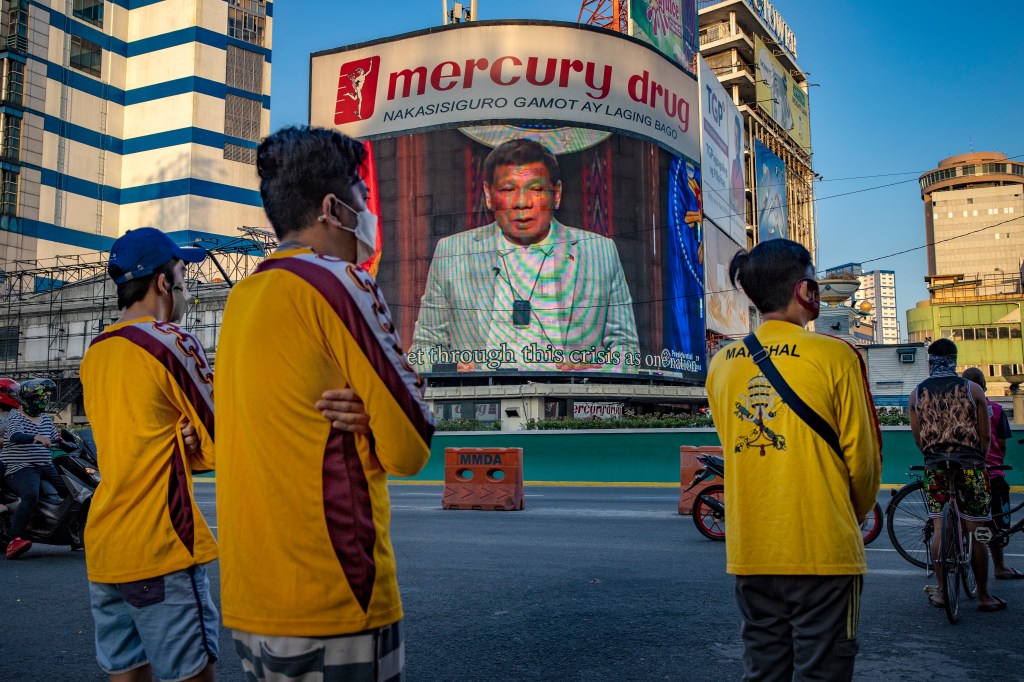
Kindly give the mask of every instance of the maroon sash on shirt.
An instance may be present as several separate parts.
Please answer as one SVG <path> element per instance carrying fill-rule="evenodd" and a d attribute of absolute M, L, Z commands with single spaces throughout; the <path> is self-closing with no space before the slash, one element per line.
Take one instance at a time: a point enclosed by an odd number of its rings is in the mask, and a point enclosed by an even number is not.
<path fill-rule="evenodd" d="M 133 343 L 147 352 L 163 365 L 187 398 L 213 440 L 214 433 L 213 375 L 201 343 L 191 334 L 172 323 L 147 321 L 138 323 L 100 334 L 91 342 L 90 347 L 111 338 L 123 338 Z"/>
<path fill-rule="evenodd" d="M 212 440 L 214 435 L 213 376 L 201 344 L 194 336 L 172 323 L 148 321 L 138 323 L 100 334 L 89 347 L 115 337 L 127 340 L 149 353 L 164 367 L 189 401 Z M 195 524 L 185 459 L 176 439 L 170 461 L 167 501 L 172 526 L 189 553 L 194 556 Z"/>

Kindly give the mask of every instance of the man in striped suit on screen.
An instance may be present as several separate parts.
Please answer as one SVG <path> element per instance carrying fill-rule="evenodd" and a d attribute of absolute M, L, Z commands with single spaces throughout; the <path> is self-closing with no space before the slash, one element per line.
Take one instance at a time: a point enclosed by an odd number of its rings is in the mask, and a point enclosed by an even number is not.
<path fill-rule="evenodd" d="M 607 237 L 561 224 L 553 215 L 561 200 L 562 186 L 558 164 L 553 154 L 535 140 L 519 139 L 506 142 L 491 151 L 484 164 L 486 206 L 495 213 L 493 223 L 439 240 L 435 251 L 415 327 L 410 358 L 425 371 L 440 363 L 455 363 L 463 371 L 516 368 L 529 371 L 627 369 L 626 354 L 638 354 L 639 344 L 631 297 L 614 242 Z"/>

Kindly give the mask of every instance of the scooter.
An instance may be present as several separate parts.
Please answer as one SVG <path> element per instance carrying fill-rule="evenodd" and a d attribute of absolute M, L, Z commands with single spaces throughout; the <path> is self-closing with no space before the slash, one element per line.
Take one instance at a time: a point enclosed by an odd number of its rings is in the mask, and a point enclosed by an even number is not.
<path fill-rule="evenodd" d="M 691 514 L 695 525 L 700 533 L 709 539 L 721 541 L 725 539 L 725 522 L 724 485 L 716 484 L 704 487 L 695 498 Z M 693 480 L 685 492 L 689 491 L 704 481 L 717 477 L 724 481 L 724 459 L 720 456 L 701 454 L 696 458 L 702 466 L 697 472 Z"/>
<path fill-rule="evenodd" d="M 60 451 L 53 459 L 53 463 L 71 494 L 61 500 L 51 485 L 44 483 L 36 508 L 22 537 L 37 544 L 66 545 L 74 550 L 83 548 L 85 525 L 92 496 L 101 479 L 97 466 L 95 447 L 86 440 L 63 428 L 55 445 Z M 0 478 L 0 503 L 6 506 L 6 510 L 0 512 L 0 552 L 4 551 L 11 539 L 11 520 L 21 501 L 13 492 L 3 486 Z"/>
<path fill-rule="evenodd" d="M 695 498 L 691 514 L 695 525 L 700 533 L 709 539 L 721 541 L 725 541 L 725 519 L 724 486 L 719 484 L 704 487 Z M 701 466 L 686 491 L 691 490 L 699 484 L 714 477 L 725 480 L 724 458 L 718 456 L 701 454 L 696 457 Z M 880 535 L 883 528 L 883 512 L 881 506 L 876 503 L 861 526 L 862 539 L 866 545 L 871 543 Z"/>

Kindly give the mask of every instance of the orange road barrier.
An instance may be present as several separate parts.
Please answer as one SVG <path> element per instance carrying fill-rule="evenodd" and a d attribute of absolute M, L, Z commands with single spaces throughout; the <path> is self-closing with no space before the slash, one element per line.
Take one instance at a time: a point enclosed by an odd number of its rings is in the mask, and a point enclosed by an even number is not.
<path fill-rule="evenodd" d="M 481 510 L 498 510 L 511 511 L 524 509 L 522 448 L 445 448 L 445 484 L 442 501 L 442 509 Z"/>
<path fill-rule="evenodd" d="M 678 507 L 678 513 L 682 515 L 690 515 L 696 496 L 708 486 L 716 484 L 724 484 L 723 480 L 717 476 L 708 479 L 689 491 L 685 492 L 696 474 L 702 467 L 695 457 L 700 454 L 723 455 L 723 448 L 716 446 L 680 446 L 680 495 Z"/>

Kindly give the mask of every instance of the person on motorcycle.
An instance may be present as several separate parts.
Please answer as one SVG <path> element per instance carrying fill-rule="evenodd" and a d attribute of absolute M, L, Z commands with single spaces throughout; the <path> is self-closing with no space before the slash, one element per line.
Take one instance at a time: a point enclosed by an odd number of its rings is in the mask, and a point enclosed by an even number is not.
<path fill-rule="evenodd" d="M 17 392 L 19 387 L 19 383 L 9 378 L 0 378 L 0 447 L 2 447 L 2 443 L 6 430 L 6 426 L 11 410 L 18 410 L 19 404 L 17 398 Z M 6 468 L 1 458 L 0 460 L 0 483 L 2 483 L 6 474 Z M 0 514 L 4 513 L 8 508 L 0 502 Z"/>
<path fill-rule="evenodd" d="M 5 483 L 21 500 L 11 522 L 11 539 L 6 551 L 6 559 L 17 559 L 31 548 L 32 542 L 22 537 L 39 500 L 42 480 L 50 483 L 62 498 L 70 494 L 52 461 L 50 445 L 58 439 L 58 434 L 51 420 L 44 412 L 56 387 L 53 381 L 46 379 L 33 379 L 20 384 L 17 394 L 20 409 L 9 412 L 0 458 L 6 467 Z"/>
<path fill-rule="evenodd" d="M 20 405 L 17 396 L 20 385 L 17 381 L 6 377 L 0 379 L 0 440 L 2 440 L 6 431 L 6 424 L 11 411 L 18 409 Z"/>

